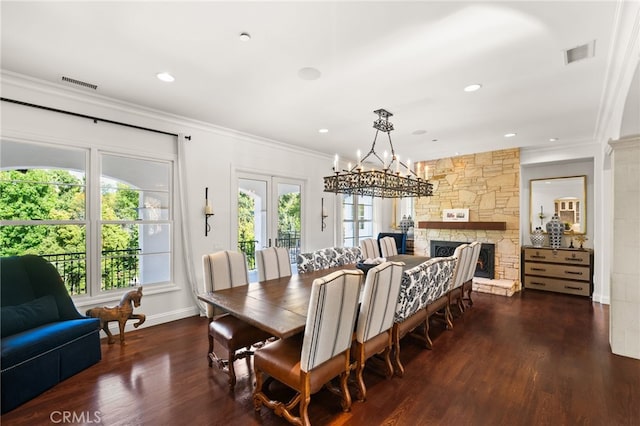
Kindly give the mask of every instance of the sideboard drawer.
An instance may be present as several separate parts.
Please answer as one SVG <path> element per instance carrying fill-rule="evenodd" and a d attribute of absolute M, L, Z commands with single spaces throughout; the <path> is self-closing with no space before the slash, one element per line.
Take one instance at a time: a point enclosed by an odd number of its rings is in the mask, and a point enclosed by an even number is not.
<path fill-rule="evenodd" d="M 590 296 L 590 282 L 576 282 L 545 277 L 525 276 L 525 280 L 524 284 L 526 288 L 536 289 L 585 296 Z"/>
<path fill-rule="evenodd" d="M 524 250 L 525 254 L 525 261 L 545 262 L 554 263 L 585 265 L 590 265 L 590 253 L 587 251 L 578 251 L 558 250 L 527 248 Z"/>
<path fill-rule="evenodd" d="M 590 268 L 588 267 L 547 263 L 542 263 L 526 262 L 524 271 L 525 275 L 536 275 L 559 278 L 563 278 L 575 280 L 590 281 Z"/>

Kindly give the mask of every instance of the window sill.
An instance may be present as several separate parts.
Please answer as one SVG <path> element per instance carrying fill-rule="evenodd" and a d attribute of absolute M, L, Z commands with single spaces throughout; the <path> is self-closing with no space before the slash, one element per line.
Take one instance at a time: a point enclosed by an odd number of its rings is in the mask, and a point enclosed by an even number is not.
<path fill-rule="evenodd" d="M 72 297 L 74 303 L 77 308 L 88 306 L 105 305 L 119 302 L 124 294 L 129 291 L 137 287 L 131 287 L 126 289 L 122 289 L 115 291 L 106 293 L 102 293 L 95 296 L 76 296 Z M 157 284 L 143 285 L 143 292 L 144 296 L 174 292 L 183 290 L 182 288 L 174 283 L 167 283 L 165 284 Z"/>

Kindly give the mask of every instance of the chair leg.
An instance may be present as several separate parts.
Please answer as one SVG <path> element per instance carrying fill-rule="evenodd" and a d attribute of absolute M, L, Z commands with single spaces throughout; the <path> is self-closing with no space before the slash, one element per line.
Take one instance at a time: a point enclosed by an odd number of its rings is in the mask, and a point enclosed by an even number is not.
<path fill-rule="evenodd" d="M 392 331 L 392 335 L 394 351 L 393 357 L 394 365 L 394 374 L 399 377 L 403 377 L 404 369 L 401 363 L 400 358 L 400 339 L 399 335 L 398 324 L 395 322 Z"/>
<path fill-rule="evenodd" d="M 212 367 L 213 362 L 214 358 L 213 345 L 213 338 L 209 333 L 208 335 L 209 347 L 207 355 L 208 361 L 208 366 L 211 367 Z"/>
<path fill-rule="evenodd" d="M 258 413 L 260 410 L 262 405 L 262 401 L 259 395 L 263 393 L 263 375 L 262 371 L 257 368 L 254 368 L 254 372 L 256 380 L 255 391 L 254 389 L 253 396 L 254 410 Z"/>
<path fill-rule="evenodd" d="M 304 375 L 303 384 L 303 388 L 300 393 L 299 408 L 300 421 L 303 426 L 309 426 L 311 425 L 308 414 L 308 405 L 309 407 L 311 397 L 310 392 L 310 379 L 307 373 L 303 373 Z"/>
<path fill-rule="evenodd" d="M 363 374 L 364 369 L 365 365 L 364 354 L 364 348 L 362 345 L 358 345 L 358 349 L 355 374 L 356 378 L 356 383 L 358 392 L 357 397 L 358 401 L 363 402 L 366 398 L 366 387 L 364 383 Z"/>
<path fill-rule="evenodd" d="M 235 386 L 236 382 L 236 378 L 234 366 L 235 356 L 235 351 L 228 350 L 228 373 L 229 377 L 228 382 L 229 385 L 231 390 L 233 390 Z"/>
<path fill-rule="evenodd" d="M 424 338 L 427 349 L 433 349 L 433 342 L 429 336 L 429 319 L 432 318 L 428 315 L 427 314 L 427 318 L 424 323 Z"/>

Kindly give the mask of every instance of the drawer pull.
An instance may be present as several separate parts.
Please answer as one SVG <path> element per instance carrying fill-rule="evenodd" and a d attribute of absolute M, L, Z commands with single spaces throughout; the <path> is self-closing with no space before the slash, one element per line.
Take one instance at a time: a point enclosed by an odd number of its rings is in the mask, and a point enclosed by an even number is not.
<path fill-rule="evenodd" d="M 580 290 L 578 291 L 584 290 L 580 287 L 576 287 L 570 286 L 565 285 L 564 287 L 565 289 L 574 290 Z"/>
<path fill-rule="evenodd" d="M 576 275 L 581 275 L 584 273 L 577 271 L 563 271 L 567 274 Z"/>
<path fill-rule="evenodd" d="M 584 260 L 581 258 L 568 258 L 568 257 L 564 259 L 567 261 L 581 262 Z"/>
<path fill-rule="evenodd" d="M 547 270 L 544 268 L 538 268 L 532 267 L 531 270 L 534 271 L 541 271 L 543 272 Z"/>
<path fill-rule="evenodd" d="M 546 284 L 545 283 L 535 282 L 533 282 L 529 283 L 533 285 L 546 286 Z"/>
<path fill-rule="evenodd" d="M 529 257 L 537 259 L 546 259 L 546 257 L 545 256 L 537 255 L 532 255 Z"/>

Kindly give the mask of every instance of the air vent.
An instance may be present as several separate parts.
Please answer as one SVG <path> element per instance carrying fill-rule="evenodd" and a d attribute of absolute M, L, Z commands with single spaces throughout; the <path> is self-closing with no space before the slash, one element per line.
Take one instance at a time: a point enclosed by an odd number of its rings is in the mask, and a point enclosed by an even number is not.
<path fill-rule="evenodd" d="M 62 76 L 62 81 L 70 84 L 75 85 L 94 90 L 97 90 L 97 85 L 85 82 L 75 79 L 64 76 Z"/>
<path fill-rule="evenodd" d="M 595 40 L 591 41 L 591 42 L 569 49 L 565 51 L 565 64 L 569 64 L 585 59 L 593 57 L 595 54 Z"/>

